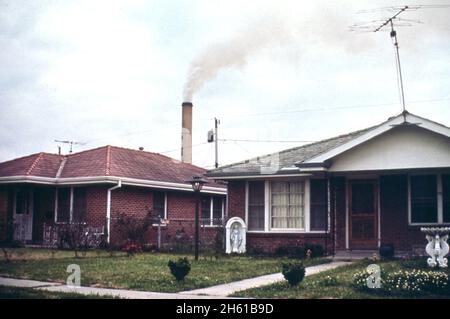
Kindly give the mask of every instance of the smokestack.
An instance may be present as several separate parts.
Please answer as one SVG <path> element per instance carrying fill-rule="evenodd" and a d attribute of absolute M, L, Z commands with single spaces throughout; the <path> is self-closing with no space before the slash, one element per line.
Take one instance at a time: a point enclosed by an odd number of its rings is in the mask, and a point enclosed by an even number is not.
<path fill-rule="evenodd" d="M 182 102 L 182 137 L 181 158 L 182 162 L 192 163 L 192 112 L 193 104 L 190 102 Z"/>

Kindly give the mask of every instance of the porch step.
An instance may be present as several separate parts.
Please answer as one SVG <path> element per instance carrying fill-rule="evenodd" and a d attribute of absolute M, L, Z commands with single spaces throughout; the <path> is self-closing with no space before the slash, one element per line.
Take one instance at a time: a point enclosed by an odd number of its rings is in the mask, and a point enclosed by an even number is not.
<path fill-rule="evenodd" d="M 378 258 L 380 257 L 378 251 L 376 250 L 337 250 L 335 256 L 334 255 L 334 260 L 342 261 L 355 260 L 374 257 L 373 256 L 375 255 L 377 259 Z"/>

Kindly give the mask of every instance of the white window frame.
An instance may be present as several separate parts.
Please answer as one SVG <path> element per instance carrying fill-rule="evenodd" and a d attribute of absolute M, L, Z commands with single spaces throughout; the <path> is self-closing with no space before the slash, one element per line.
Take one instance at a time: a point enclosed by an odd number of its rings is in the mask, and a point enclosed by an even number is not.
<path fill-rule="evenodd" d="M 285 180 L 290 182 L 303 181 L 305 182 L 304 191 L 304 228 L 270 228 L 271 208 L 271 194 L 270 185 L 271 181 L 279 181 L 270 179 L 264 180 L 265 188 L 264 218 L 264 230 L 248 230 L 249 233 L 314 233 L 318 234 L 327 233 L 327 230 L 318 230 L 314 231 L 310 230 L 310 198 L 311 194 L 310 189 L 310 181 L 310 178 L 300 179 Z M 249 181 L 247 180 L 245 184 L 245 221 L 248 226 L 249 217 L 248 213 L 249 205 L 248 199 L 249 193 Z"/>
<path fill-rule="evenodd" d="M 224 199 L 226 198 L 215 196 L 209 196 L 210 205 L 209 214 L 210 218 L 209 219 L 209 224 L 201 224 L 202 227 L 219 227 L 222 225 L 214 225 L 213 220 L 214 222 L 213 211 L 213 200 L 214 198 L 218 198 L 221 199 L 221 217 L 223 220 L 225 211 Z M 200 209 L 201 211 L 201 206 Z"/>
<path fill-rule="evenodd" d="M 411 226 L 425 226 L 446 225 L 450 225 L 450 223 L 444 223 L 443 218 L 443 190 L 442 177 L 442 173 L 418 173 L 416 174 L 408 174 L 407 182 L 408 194 L 408 224 Z M 433 223 L 418 223 L 412 222 L 412 214 L 411 191 L 411 176 L 419 176 L 421 175 L 432 175 L 436 176 L 437 188 L 437 222 Z"/>
<path fill-rule="evenodd" d="M 164 193 L 164 212 L 162 218 L 161 226 L 165 226 L 167 225 L 166 221 L 168 220 L 168 196 L 167 192 L 161 192 Z M 158 224 L 157 223 L 153 223 L 152 226 L 158 226 Z M 152 194 L 152 202 L 153 200 L 153 192 Z M 160 192 L 162 191 L 157 191 Z M 152 205 L 153 207 L 153 202 Z"/>

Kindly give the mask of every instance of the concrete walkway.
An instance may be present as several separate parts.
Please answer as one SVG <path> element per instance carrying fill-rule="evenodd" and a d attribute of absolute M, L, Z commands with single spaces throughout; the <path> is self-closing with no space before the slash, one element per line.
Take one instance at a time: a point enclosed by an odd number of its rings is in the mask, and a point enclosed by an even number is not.
<path fill-rule="evenodd" d="M 0 277 L 0 286 L 7 286 L 25 288 L 31 288 L 53 292 L 74 293 L 86 295 L 93 295 L 115 297 L 130 299 L 218 299 L 224 297 L 205 296 L 174 293 L 167 293 L 153 292 L 118 289 L 87 287 L 72 287 L 61 283 L 36 281 L 32 280 L 19 279 Z"/>
<path fill-rule="evenodd" d="M 204 288 L 181 292 L 178 294 L 191 295 L 203 295 L 219 297 L 225 297 L 239 291 L 263 286 L 268 285 L 284 280 L 283 274 L 279 273 L 274 274 L 266 275 L 225 284 Z M 330 263 L 307 267 L 305 276 L 309 276 L 341 266 L 350 264 L 351 262 L 335 261 Z"/>
<path fill-rule="evenodd" d="M 0 285 L 7 286 L 38 289 L 54 292 L 75 293 L 87 295 L 109 296 L 130 299 L 222 299 L 238 291 L 272 284 L 276 282 L 284 280 L 282 273 L 274 273 L 276 274 L 267 275 L 225 284 L 215 286 L 176 293 L 167 293 L 140 291 L 120 289 L 99 288 L 91 287 L 72 287 L 64 284 L 52 282 L 44 282 L 40 281 L 0 277 Z M 336 261 L 331 263 L 308 267 L 306 269 L 306 276 L 311 275 L 345 265 L 350 264 L 349 262 Z"/>

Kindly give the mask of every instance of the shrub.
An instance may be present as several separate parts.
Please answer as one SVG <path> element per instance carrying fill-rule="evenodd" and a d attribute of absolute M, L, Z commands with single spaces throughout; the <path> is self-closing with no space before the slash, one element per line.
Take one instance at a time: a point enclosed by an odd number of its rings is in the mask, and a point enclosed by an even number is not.
<path fill-rule="evenodd" d="M 380 256 L 385 259 L 392 259 L 394 256 L 395 251 L 394 248 L 393 244 L 384 244 L 380 246 L 379 251 Z"/>
<path fill-rule="evenodd" d="M 278 257 L 285 257 L 302 259 L 306 257 L 320 257 L 324 255 L 324 251 L 323 247 L 319 244 L 304 243 L 306 244 L 302 245 L 297 245 L 279 246 L 275 251 L 275 255 Z"/>
<path fill-rule="evenodd" d="M 132 243 L 130 242 L 125 245 L 122 250 L 126 252 L 127 252 L 127 256 L 130 257 L 134 256 L 137 253 L 142 253 L 143 251 L 140 245 L 136 244 L 137 243 Z"/>
<path fill-rule="evenodd" d="M 185 258 L 180 258 L 175 262 L 169 259 L 168 266 L 172 274 L 178 282 L 184 279 L 186 275 L 190 272 L 191 268 L 191 266 L 186 256 Z"/>
<path fill-rule="evenodd" d="M 285 279 L 288 281 L 289 285 L 294 286 L 298 285 L 304 278 L 305 276 L 305 268 L 302 262 L 297 261 L 295 262 L 282 263 L 282 273 Z"/>
<path fill-rule="evenodd" d="M 249 247 L 247 250 L 247 254 L 251 256 L 262 257 L 262 256 L 266 256 L 271 255 L 261 247 L 256 246 L 254 247 Z"/>
<path fill-rule="evenodd" d="M 305 243 L 304 248 L 305 254 L 306 256 L 306 253 L 309 249 L 311 252 L 310 257 L 322 257 L 324 254 L 324 247 L 323 249 L 322 245 L 318 244 Z"/>
<path fill-rule="evenodd" d="M 148 211 L 143 217 L 136 217 L 135 213 L 134 215 L 129 215 L 125 213 L 119 213 L 115 225 L 117 234 L 124 239 L 125 245 L 129 243 L 134 243 L 140 246 L 144 246 L 146 242 L 146 233 L 150 228 L 154 220 L 153 216 L 152 211 Z"/>
<path fill-rule="evenodd" d="M 327 287 L 333 286 L 337 286 L 339 282 L 339 277 L 333 277 L 328 275 L 326 276 L 325 276 L 321 282 L 321 285 Z"/>

